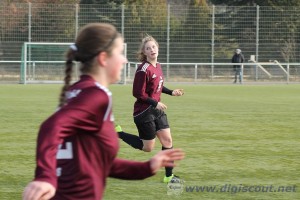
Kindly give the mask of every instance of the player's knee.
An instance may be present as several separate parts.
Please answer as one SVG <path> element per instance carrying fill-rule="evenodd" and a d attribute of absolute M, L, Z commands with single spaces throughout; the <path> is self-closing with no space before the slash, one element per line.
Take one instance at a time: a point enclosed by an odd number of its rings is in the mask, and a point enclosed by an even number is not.
<path fill-rule="evenodd" d="M 151 152 L 153 150 L 153 146 L 144 146 L 143 149 L 143 151 L 147 152 Z"/>
<path fill-rule="evenodd" d="M 168 148 L 173 146 L 172 143 L 172 139 L 170 138 L 168 139 L 167 139 L 162 142 L 162 146 L 167 147 L 168 147 Z"/>
<path fill-rule="evenodd" d="M 154 148 L 154 143 L 152 144 L 147 144 L 145 145 L 144 143 L 143 151 L 147 152 L 151 152 Z"/>
<path fill-rule="evenodd" d="M 153 140 L 143 140 L 143 149 L 142 150 L 146 152 L 150 152 L 154 149 L 155 143 L 155 139 L 151 139 Z"/>

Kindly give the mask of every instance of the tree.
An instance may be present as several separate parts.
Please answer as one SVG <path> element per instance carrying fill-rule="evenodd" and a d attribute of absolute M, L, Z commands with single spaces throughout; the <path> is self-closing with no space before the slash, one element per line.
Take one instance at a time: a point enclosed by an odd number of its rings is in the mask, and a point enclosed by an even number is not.
<path fill-rule="evenodd" d="M 110 23 L 118 27 L 120 27 L 121 17 L 120 12 L 121 14 L 121 6 L 124 2 L 124 0 L 81 0 L 80 3 L 80 14 L 79 12 L 80 25 L 81 25 L 93 22 L 103 22 Z M 109 10 L 111 11 L 108 13 L 104 11 Z"/>
<path fill-rule="evenodd" d="M 242 37 L 238 44 L 242 44 L 244 40 L 248 40 L 250 35 L 250 42 L 256 37 L 256 27 L 255 25 L 245 28 L 245 21 L 251 21 L 251 18 L 257 20 L 255 16 L 248 16 L 253 12 L 247 12 L 247 10 L 256 5 L 260 6 L 259 13 L 259 40 L 260 44 L 258 48 L 264 52 L 263 58 L 265 62 L 270 59 L 278 59 L 285 62 L 298 62 L 300 58 L 297 58 L 300 47 L 300 39 L 297 33 L 300 33 L 300 22 L 299 17 L 300 1 L 296 0 L 280 0 L 276 1 L 270 0 L 224 0 L 211 0 L 212 3 L 216 5 L 227 5 L 226 10 L 223 14 L 226 16 L 231 16 L 233 20 L 232 25 L 228 30 L 235 29 Z M 228 39 L 236 39 L 236 37 L 230 32 L 224 33 Z M 255 53 L 253 47 L 250 49 L 245 45 L 249 52 Z M 221 21 L 216 23 L 221 25 Z M 240 6 L 238 8 L 234 6 Z"/>
<path fill-rule="evenodd" d="M 153 35 L 160 44 L 160 61 L 165 63 L 166 59 L 166 55 L 167 31 L 166 29 L 167 25 L 167 5 L 165 0 L 125 0 L 124 4 L 125 6 L 125 25 L 124 36 L 126 37 L 126 41 L 128 50 L 128 60 L 135 60 L 135 53 L 139 46 L 141 39 L 146 35 Z"/>
<path fill-rule="evenodd" d="M 123 4 L 125 0 L 80 0 L 80 4 L 100 4 L 104 5 L 113 4 L 119 5 Z"/>
<path fill-rule="evenodd" d="M 215 5 L 219 5 L 236 6 L 252 6 L 257 4 L 257 2 L 262 3 L 266 1 L 264 0 L 210 0 L 211 3 Z"/>
<path fill-rule="evenodd" d="M 125 0 L 126 12 L 127 16 L 125 17 L 129 18 L 128 23 L 125 27 L 135 27 L 135 29 L 140 35 L 140 39 L 146 34 L 154 34 L 158 38 L 166 36 L 165 28 L 167 24 L 167 5 L 165 0 Z"/>
<path fill-rule="evenodd" d="M 7 0 L 0 2 L 0 14 L 3 20 L 0 21 L 0 54 L 2 54 L 3 59 L 9 60 L 11 59 L 16 60 L 21 54 L 20 52 L 12 51 L 12 49 L 20 50 L 24 42 L 32 41 L 33 42 L 65 42 L 67 37 L 70 39 L 74 39 L 75 31 L 74 23 L 75 25 L 74 9 L 71 9 L 69 4 L 79 3 L 79 0 Z M 30 19 L 31 24 L 29 26 L 28 20 Z M 29 8 L 31 8 L 30 15 L 29 14 Z"/>
<path fill-rule="evenodd" d="M 212 23 L 210 14 L 212 10 L 208 6 L 206 0 L 190 0 L 186 16 L 183 18 L 181 26 L 178 27 L 178 30 L 173 30 L 176 31 L 176 41 L 178 41 L 173 48 L 171 48 L 174 54 L 173 60 L 179 59 L 178 55 L 185 55 L 187 57 L 183 58 L 182 56 L 179 58 L 189 60 L 189 62 L 211 62 L 211 29 Z M 184 50 L 186 52 L 180 52 Z"/>

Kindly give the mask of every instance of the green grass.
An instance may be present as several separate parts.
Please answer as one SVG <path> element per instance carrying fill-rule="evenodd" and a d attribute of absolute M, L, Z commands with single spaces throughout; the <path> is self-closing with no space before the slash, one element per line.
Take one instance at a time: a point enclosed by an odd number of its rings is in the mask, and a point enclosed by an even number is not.
<path fill-rule="evenodd" d="M 218 189 L 226 185 L 237 186 L 272 186 L 276 188 L 280 186 L 296 186 L 296 192 L 235 192 L 193 192 L 184 191 L 180 196 L 167 196 L 167 186 L 161 182 L 164 172 L 163 168 L 154 176 L 142 181 L 126 181 L 114 179 L 108 179 L 105 200 L 124 199 L 138 200 L 151 199 L 210 199 L 221 200 L 246 199 L 287 200 L 299 198 L 300 174 L 300 127 L 299 123 L 300 115 L 300 85 L 165 85 L 170 88 L 185 88 L 185 95 L 181 97 L 171 97 L 163 94 L 162 100 L 168 107 L 167 112 L 173 136 L 174 146 L 182 148 L 186 153 L 186 157 L 174 171 L 185 180 L 184 187 L 203 186 L 214 186 Z M 55 110 L 61 85 L 0 85 L 0 118 L 1 122 L 0 141 L 1 145 L 0 158 L 0 198 L 6 200 L 20 199 L 23 188 L 33 177 L 35 162 L 35 140 L 40 123 Z M 114 103 L 114 112 L 116 123 L 121 125 L 125 131 L 137 133 L 132 117 L 132 107 L 134 99 L 131 95 L 131 86 L 114 85 L 110 88 L 113 93 Z M 162 148 L 157 140 L 156 149 L 150 153 L 138 151 L 121 142 L 119 157 L 143 161 L 148 159 Z"/>

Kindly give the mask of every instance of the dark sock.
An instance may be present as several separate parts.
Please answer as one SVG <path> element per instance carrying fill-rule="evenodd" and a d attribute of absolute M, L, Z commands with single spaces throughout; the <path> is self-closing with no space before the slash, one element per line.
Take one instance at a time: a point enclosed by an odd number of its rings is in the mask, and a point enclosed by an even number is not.
<path fill-rule="evenodd" d="M 173 167 L 165 167 L 165 176 L 168 177 L 172 175 L 173 171 Z M 162 145 L 162 150 L 172 149 L 174 147 L 169 148 L 163 147 Z"/>
<path fill-rule="evenodd" d="M 123 140 L 123 141 L 131 146 L 136 149 L 142 150 L 143 146 L 143 143 L 141 139 L 137 136 L 132 134 L 126 133 L 122 131 L 123 132 L 118 132 L 119 138 Z"/>

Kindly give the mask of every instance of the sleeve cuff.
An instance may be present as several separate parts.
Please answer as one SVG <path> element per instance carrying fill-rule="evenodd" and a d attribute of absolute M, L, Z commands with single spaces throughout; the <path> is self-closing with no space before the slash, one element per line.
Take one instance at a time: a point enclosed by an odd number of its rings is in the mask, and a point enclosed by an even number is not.
<path fill-rule="evenodd" d="M 162 93 L 164 93 L 172 96 L 173 90 L 171 90 L 167 88 L 164 86 L 163 85 Z"/>
<path fill-rule="evenodd" d="M 146 101 L 147 103 L 151 105 L 155 108 L 157 106 L 158 102 L 155 100 L 149 97 L 148 97 Z"/>

